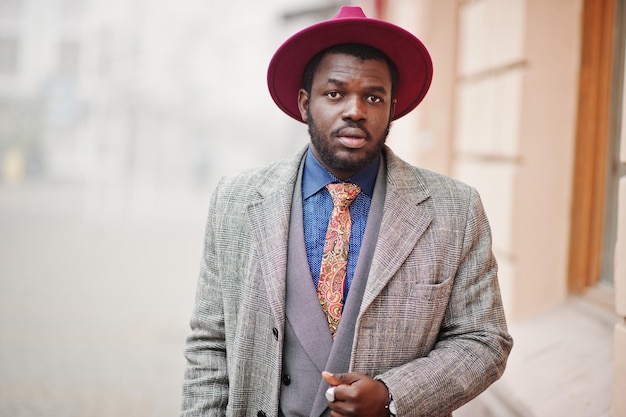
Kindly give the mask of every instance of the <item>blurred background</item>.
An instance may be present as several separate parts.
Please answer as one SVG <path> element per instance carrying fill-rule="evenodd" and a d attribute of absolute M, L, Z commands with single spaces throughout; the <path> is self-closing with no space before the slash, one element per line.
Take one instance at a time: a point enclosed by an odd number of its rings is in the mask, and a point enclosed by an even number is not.
<path fill-rule="evenodd" d="M 520 416 L 626 416 L 626 358 L 614 352 L 626 352 L 626 144 L 624 105 L 625 0 L 377 0 L 350 1 L 299 0 L 0 0 L 0 416 L 177 416 L 184 368 L 183 349 L 193 302 L 210 191 L 219 177 L 288 155 L 308 142 L 305 126 L 283 115 L 272 102 L 265 84 L 266 69 L 273 52 L 287 37 L 307 25 L 333 16 L 342 4 L 361 5 L 368 16 L 391 20 L 418 35 L 433 55 L 435 74 L 429 95 L 415 112 L 395 122 L 388 143 L 404 160 L 462 179 L 479 189 L 491 221 L 505 307 L 516 343 L 503 379 L 454 415 L 459 417 Z"/>
<path fill-rule="evenodd" d="M 0 0 L 0 416 L 169 416 L 178 414 L 184 362 L 182 353 L 193 303 L 209 194 L 217 177 L 290 153 L 304 144 L 306 132 L 278 112 L 266 90 L 265 71 L 273 51 L 292 28 L 283 15 L 292 9 L 289 1 L 85 0 Z"/>

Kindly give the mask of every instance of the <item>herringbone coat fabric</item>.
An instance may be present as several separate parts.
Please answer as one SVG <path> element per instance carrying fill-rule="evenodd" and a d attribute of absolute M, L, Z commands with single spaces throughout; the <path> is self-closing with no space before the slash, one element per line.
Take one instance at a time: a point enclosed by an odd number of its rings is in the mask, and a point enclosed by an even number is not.
<path fill-rule="evenodd" d="M 355 330 L 349 369 L 383 380 L 393 394 L 400 417 L 425 416 L 446 416 L 481 392 L 502 375 L 512 343 L 506 326 L 497 279 L 497 265 L 492 253 L 490 228 L 478 194 L 473 188 L 451 178 L 408 165 L 386 147 L 383 154 L 387 171 L 386 193 L 382 221 Z M 219 416 L 277 416 L 281 383 L 282 350 L 285 324 L 285 279 L 291 202 L 304 149 L 288 159 L 221 180 L 211 198 L 202 263 L 197 286 L 197 296 L 185 353 L 188 362 L 183 387 L 182 417 Z"/>

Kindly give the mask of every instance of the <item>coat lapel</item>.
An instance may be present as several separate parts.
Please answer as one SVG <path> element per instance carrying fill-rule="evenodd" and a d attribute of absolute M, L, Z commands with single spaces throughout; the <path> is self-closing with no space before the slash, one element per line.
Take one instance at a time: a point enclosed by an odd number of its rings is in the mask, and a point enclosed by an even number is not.
<path fill-rule="evenodd" d="M 387 168 L 387 188 L 382 220 L 366 288 L 361 305 L 360 314 L 364 312 L 402 265 L 413 250 L 419 239 L 431 223 L 433 218 L 432 208 L 429 199 L 429 193 L 425 185 L 411 166 L 398 158 L 389 148 L 385 148 L 384 154 L 386 158 Z"/>
<path fill-rule="evenodd" d="M 285 163 L 277 166 L 270 170 L 258 187 L 259 199 L 248 207 L 247 216 L 253 238 L 253 243 L 260 266 L 261 275 L 257 278 L 263 282 L 266 288 L 269 306 L 277 326 L 282 333 L 284 329 L 285 317 L 285 284 L 290 213 L 293 193 L 299 167 L 304 151 L 300 151 Z"/>

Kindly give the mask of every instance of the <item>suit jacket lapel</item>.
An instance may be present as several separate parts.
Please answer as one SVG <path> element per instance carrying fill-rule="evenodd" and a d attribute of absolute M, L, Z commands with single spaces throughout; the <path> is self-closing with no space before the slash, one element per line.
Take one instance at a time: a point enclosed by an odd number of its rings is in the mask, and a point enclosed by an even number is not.
<path fill-rule="evenodd" d="M 325 316 L 320 306 L 317 296 L 317 292 L 310 273 L 304 240 L 301 183 L 302 168 L 298 176 L 294 193 L 290 224 L 288 252 L 287 295 L 287 317 L 301 345 L 317 368 L 320 373 L 325 370 L 328 358 L 333 342 Z"/>
<path fill-rule="evenodd" d="M 350 370 L 350 361 L 357 319 L 368 278 L 372 257 L 374 253 L 381 222 L 386 190 L 386 181 L 385 164 L 381 160 L 363 241 L 360 249 L 359 258 L 347 301 L 342 314 L 342 318 L 325 369 L 334 373 L 344 373 Z M 311 416 L 320 416 L 325 410 L 327 406 L 324 394 L 329 385 L 322 380 L 316 398 L 312 411 Z"/>

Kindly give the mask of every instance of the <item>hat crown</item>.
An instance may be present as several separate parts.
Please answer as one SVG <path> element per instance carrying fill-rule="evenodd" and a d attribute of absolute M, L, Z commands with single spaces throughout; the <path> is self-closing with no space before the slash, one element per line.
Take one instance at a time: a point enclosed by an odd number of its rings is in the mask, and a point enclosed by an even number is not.
<path fill-rule="evenodd" d="M 338 13 L 335 15 L 334 19 L 351 18 L 367 18 L 360 6 L 342 6 Z"/>

